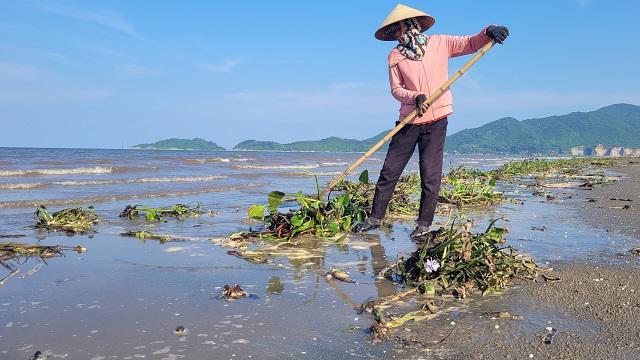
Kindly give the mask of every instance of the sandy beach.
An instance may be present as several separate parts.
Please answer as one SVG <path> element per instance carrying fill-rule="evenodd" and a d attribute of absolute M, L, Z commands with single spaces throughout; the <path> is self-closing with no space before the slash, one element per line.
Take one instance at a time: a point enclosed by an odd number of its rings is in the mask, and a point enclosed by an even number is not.
<path fill-rule="evenodd" d="M 640 227 L 639 207 L 635 204 L 640 203 L 640 167 L 637 161 L 622 160 L 608 170 L 624 176 L 624 180 L 590 190 L 579 190 L 558 206 L 575 211 L 570 219 L 583 227 L 600 228 L 606 232 L 616 232 L 626 237 L 625 251 L 620 251 L 620 247 L 589 253 L 570 261 L 550 262 L 558 281 L 539 281 L 535 283 L 523 283 L 507 291 L 501 296 L 477 299 L 472 310 L 463 310 L 455 317 L 450 315 L 438 321 L 438 326 L 412 325 L 409 332 L 399 335 L 397 340 L 408 344 L 412 349 L 403 351 L 405 358 L 454 358 L 477 359 L 509 358 L 516 359 L 638 359 L 640 355 L 640 258 L 630 252 L 640 244 L 636 229 Z M 522 316 L 522 320 L 500 319 L 482 313 L 504 311 Z M 543 340 L 550 326 L 558 333 L 548 345 Z M 623 208 L 623 204 L 631 204 L 630 208 Z M 410 354 L 418 350 L 422 355 Z"/>

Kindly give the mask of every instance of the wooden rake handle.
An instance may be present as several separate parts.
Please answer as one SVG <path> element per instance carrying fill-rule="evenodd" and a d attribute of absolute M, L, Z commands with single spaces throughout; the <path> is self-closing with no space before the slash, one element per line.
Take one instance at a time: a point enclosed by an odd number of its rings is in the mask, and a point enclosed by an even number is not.
<path fill-rule="evenodd" d="M 383 138 L 331 182 L 320 194 L 320 198 L 325 196 L 339 183 L 388 141 L 401 129 L 415 118 L 417 114 L 417 108 L 406 117 L 393 129 Z M 478 51 L 464 66 L 460 69 L 444 84 L 426 100 L 425 104 L 430 106 L 442 96 L 445 92 L 449 90 L 452 84 L 457 80 L 486 53 L 495 45 L 495 42 L 492 40 Z"/>

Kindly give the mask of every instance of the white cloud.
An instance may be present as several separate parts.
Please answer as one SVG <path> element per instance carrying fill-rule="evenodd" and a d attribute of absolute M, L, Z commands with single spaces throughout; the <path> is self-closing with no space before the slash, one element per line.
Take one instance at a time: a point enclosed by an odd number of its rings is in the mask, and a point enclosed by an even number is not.
<path fill-rule="evenodd" d="M 136 38 L 141 39 L 140 35 L 127 20 L 117 13 L 109 11 L 96 11 L 61 5 L 56 3 L 40 3 L 35 5 L 36 8 L 46 12 L 97 24 L 119 31 Z"/>
<path fill-rule="evenodd" d="M 203 69 L 210 72 L 219 73 L 232 73 L 237 65 L 242 61 L 239 59 L 225 59 L 221 62 L 217 63 L 201 63 L 200 66 Z"/>

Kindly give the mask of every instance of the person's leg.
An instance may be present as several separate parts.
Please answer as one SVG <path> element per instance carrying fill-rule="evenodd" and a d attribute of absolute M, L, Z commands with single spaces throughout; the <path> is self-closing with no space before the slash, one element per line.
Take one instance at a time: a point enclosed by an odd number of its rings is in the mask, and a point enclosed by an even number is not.
<path fill-rule="evenodd" d="M 382 219 L 384 216 L 396 185 L 406 165 L 413 154 L 419 134 L 418 126 L 412 125 L 407 125 L 393 136 L 378 180 L 376 186 L 374 197 L 371 217 L 377 219 Z"/>
<path fill-rule="evenodd" d="M 418 218 L 418 226 L 428 228 L 432 223 L 436 209 L 441 182 L 442 174 L 444 145 L 445 141 L 448 122 L 447 118 L 425 126 L 418 141 L 420 160 L 421 194 L 419 215 Z"/>

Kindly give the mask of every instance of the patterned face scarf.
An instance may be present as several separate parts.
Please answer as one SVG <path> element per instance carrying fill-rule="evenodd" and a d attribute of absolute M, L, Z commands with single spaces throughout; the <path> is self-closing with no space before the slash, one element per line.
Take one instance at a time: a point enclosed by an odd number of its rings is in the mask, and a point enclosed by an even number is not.
<path fill-rule="evenodd" d="M 412 60 L 419 61 L 424 57 L 427 41 L 426 36 L 421 33 L 421 27 L 418 21 L 414 18 L 403 20 L 405 31 L 399 40 L 399 43 L 396 47 L 402 55 Z"/>

